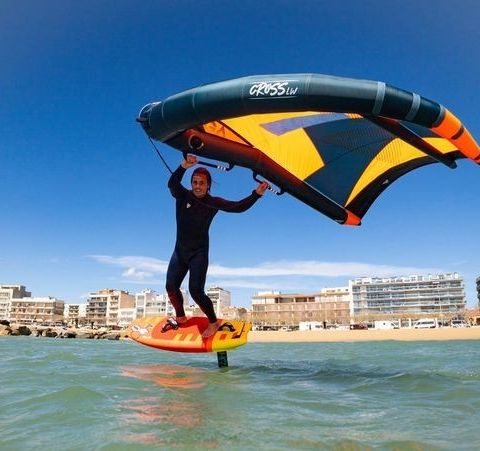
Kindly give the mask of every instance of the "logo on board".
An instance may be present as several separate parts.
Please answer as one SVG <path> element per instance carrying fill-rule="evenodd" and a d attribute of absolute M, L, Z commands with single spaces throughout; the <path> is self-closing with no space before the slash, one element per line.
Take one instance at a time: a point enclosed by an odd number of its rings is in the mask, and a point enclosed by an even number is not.
<path fill-rule="evenodd" d="M 298 82 L 291 80 L 286 80 L 284 81 L 266 81 L 254 83 L 251 86 L 249 90 L 249 94 L 251 98 L 286 97 L 292 97 L 296 96 L 299 89 Z"/>

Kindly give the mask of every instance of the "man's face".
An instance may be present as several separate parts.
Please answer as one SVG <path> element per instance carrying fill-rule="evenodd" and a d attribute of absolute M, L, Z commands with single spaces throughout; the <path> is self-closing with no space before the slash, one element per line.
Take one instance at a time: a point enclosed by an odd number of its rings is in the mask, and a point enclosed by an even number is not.
<path fill-rule="evenodd" d="M 197 174 L 193 176 L 192 181 L 192 190 L 194 195 L 198 198 L 202 198 L 207 194 L 208 188 L 208 181 L 206 175 L 202 174 Z"/>

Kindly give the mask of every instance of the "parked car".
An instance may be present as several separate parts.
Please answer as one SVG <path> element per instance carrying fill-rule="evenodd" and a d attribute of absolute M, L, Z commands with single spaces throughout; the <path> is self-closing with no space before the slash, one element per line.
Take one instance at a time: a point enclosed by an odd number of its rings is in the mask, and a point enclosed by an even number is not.
<path fill-rule="evenodd" d="M 368 328 L 367 324 L 361 323 L 357 323 L 355 324 L 350 324 L 350 330 L 367 330 Z"/>
<path fill-rule="evenodd" d="M 398 321 L 384 320 L 376 320 L 378 321 L 374 321 L 374 328 L 377 329 L 384 329 L 382 330 L 389 329 L 398 329 L 399 327 Z"/>
<path fill-rule="evenodd" d="M 436 319 L 420 319 L 414 324 L 414 328 L 417 329 L 437 328 L 437 323 Z"/>
<path fill-rule="evenodd" d="M 464 320 L 455 319 L 450 322 L 451 327 L 457 328 L 466 327 L 470 327 L 470 324 L 468 323 Z"/>

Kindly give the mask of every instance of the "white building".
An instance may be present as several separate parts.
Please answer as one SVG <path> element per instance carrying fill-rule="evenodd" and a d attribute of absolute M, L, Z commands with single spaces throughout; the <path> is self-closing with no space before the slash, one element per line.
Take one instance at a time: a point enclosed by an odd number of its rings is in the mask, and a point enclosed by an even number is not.
<path fill-rule="evenodd" d="M 171 315 L 172 310 L 173 310 L 167 294 L 166 293 L 162 294 L 158 294 L 147 302 L 145 310 L 145 316 L 149 317 L 158 316 L 166 316 Z"/>
<path fill-rule="evenodd" d="M 351 311 L 353 315 L 377 315 L 381 314 L 398 315 L 409 315 L 416 317 L 432 314 L 440 315 L 447 314 L 457 314 L 465 308 L 466 301 L 463 278 L 456 273 L 446 273 L 426 276 L 416 275 L 402 277 L 380 278 L 360 278 L 349 281 L 349 288 L 352 294 Z"/>
<path fill-rule="evenodd" d="M 25 298 L 31 297 L 31 293 L 26 291 L 25 286 L 21 285 L 14 285 L 0 284 L 0 320 L 9 320 L 10 318 L 11 300 L 21 298 L 27 297 Z"/>
<path fill-rule="evenodd" d="M 67 324 L 73 326 L 77 326 L 86 324 L 87 304 L 70 304 L 66 303 L 64 307 L 64 318 Z"/>
<path fill-rule="evenodd" d="M 147 306 L 151 309 L 151 306 L 155 304 L 158 294 L 156 291 L 149 289 L 145 289 L 138 293 L 135 294 L 136 316 L 137 318 L 141 318 L 146 316 L 146 312 Z"/>
<path fill-rule="evenodd" d="M 88 323 L 100 326 L 114 326 L 118 325 L 119 317 L 119 309 L 126 308 L 135 308 L 135 297 L 131 295 L 126 291 L 113 289 L 104 289 L 94 293 L 90 293 L 87 302 L 87 318 Z"/>
<path fill-rule="evenodd" d="M 118 316 L 117 325 L 120 327 L 124 328 L 128 326 L 136 317 L 136 309 L 137 308 L 134 307 L 130 308 L 119 308 L 118 312 Z"/>
<path fill-rule="evenodd" d="M 229 291 L 217 286 L 212 286 L 207 289 L 206 293 L 208 297 L 212 300 L 217 317 L 222 317 L 222 309 L 231 306 L 231 294 Z"/>
<path fill-rule="evenodd" d="M 150 289 L 145 289 L 135 295 L 136 315 L 137 318 L 159 316 L 173 316 L 175 312 L 167 294 L 168 293 L 159 294 L 155 291 Z M 189 294 L 187 290 L 180 289 L 184 300 L 184 306 L 187 313 L 189 305 Z"/>

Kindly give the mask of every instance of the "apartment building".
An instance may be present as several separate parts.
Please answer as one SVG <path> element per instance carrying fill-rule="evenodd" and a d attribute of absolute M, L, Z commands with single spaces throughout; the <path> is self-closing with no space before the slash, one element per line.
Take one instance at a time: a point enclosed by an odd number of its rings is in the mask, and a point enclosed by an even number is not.
<path fill-rule="evenodd" d="M 135 296 L 130 295 L 128 292 L 122 290 L 110 289 L 103 289 L 95 293 L 90 293 L 87 302 L 87 310 L 86 317 L 88 324 L 99 326 L 117 326 L 119 321 L 119 309 L 135 308 Z"/>
<path fill-rule="evenodd" d="M 120 308 L 118 309 L 118 313 L 117 326 L 124 328 L 128 326 L 136 317 L 136 308 L 134 307 L 132 308 Z"/>
<path fill-rule="evenodd" d="M 466 301 L 463 278 L 456 273 L 441 274 L 424 276 L 416 275 L 402 277 L 380 278 L 360 278 L 349 281 L 349 288 L 352 294 L 352 313 L 356 318 L 371 319 L 378 316 L 390 315 L 394 317 L 406 317 L 417 318 L 431 315 L 447 317 L 455 316 L 465 309 Z"/>
<path fill-rule="evenodd" d="M 15 298 L 11 300 L 10 317 L 10 322 L 28 325 L 28 324 L 49 325 L 62 324 L 64 317 L 64 301 L 51 297 L 26 297 L 22 298 Z"/>
<path fill-rule="evenodd" d="M 67 304 L 66 302 L 64 310 L 64 319 L 68 326 L 81 326 L 87 323 L 86 317 L 87 309 L 87 304 Z"/>
<path fill-rule="evenodd" d="M 162 294 L 157 294 L 156 297 L 147 302 L 145 310 L 145 316 L 171 316 L 175 315 L 175 311 L 166 292 Z M 189 295 L 187 290 L 181 290 L 182 295 L 184 300 L 185 307 L 188 306 Z"/>
<path fill-rule="evenodd" d="M 278 291 L 260 292 L 251 298 L 252 306 L 252 323 L 259 325 L 273 325 L 277 326 L 286 325 L 297 325 L 303 321 L 319 321 L 331 324 L 348 324 L 350 321 L 350 305 L 351 297 L 347 286 L 338 288 L 326 288 L 317 293 L 311 294 L 283 294 Z"/>
<path fill-rule="evenodd" d="M 26 290 L 25 286 L 21 285 L 14 285 L 0 284 L 0 320 L 10 320 L 10 313 L 11 303 L 12 299 L 25 298 L 31 297 L 31 293 Z"/>
<path fill-rule="evenodd" d="M 137 318 L 141 318 L 146 316 L 147 309 L 151 309 L 152 305 L 155 305 L 158 296 L 157 292 L 151 289 L 145 289 L 138 293 L 135 294 L 136 316 Z"/>
<path fill-rule="evenodd" d="M 229 291 L 217 286 L 212 286 L 207 289 L 206 294 L 212 301 L 217 317 L 223 317 L 222 313 L 224 309 L 231 306 L 231 294 Z"/>
<path fill-rule="evenodd" d="M 160 294 L 153 290 L 149 289 L 144 289 L 142 292 L 135 294 L 136 310 L 136 318 L 158 316 L 171 316 L 175 314 L 174 309 L 166 293 Z M 189 295 L 188 291 L 182 289 L 181 291 L 184 301 L 185 307 L 188 307 Z"/>

